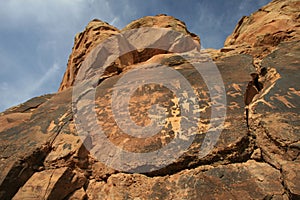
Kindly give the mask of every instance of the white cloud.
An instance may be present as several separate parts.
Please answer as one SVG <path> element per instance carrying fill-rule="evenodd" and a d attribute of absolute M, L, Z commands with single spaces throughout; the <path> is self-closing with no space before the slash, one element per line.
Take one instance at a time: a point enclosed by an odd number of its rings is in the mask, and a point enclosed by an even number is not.
<path fill-rule="evenodd" d="M 176 2 L 172 0 L 154 0 L 150 1 L 130 0 L 34 0 L 7 0 L 1 2 L 0 11 L 0 111 L 10 106 L 18 104 L 34 96 L 56 91 L 57 90 L 66 67 L 67 62 L 73 43 L 73 39 L 76 33 L 83 30 L 86 25 L 91 19 L 96 18 L 106 21 L 119 28 L 123 28 L 129 22 L 145 15 L 155 15 L 161 13 L 167 13 L 185 21 L 189 26 L 190 30 L 200 35 L 203 43 L 206 47 L 216 46 L 220 46 L 226 36 L 232 31 L 235 24 L 232 20 L 237 20 L 238 16 L 243 15 L 252 6 L 258 2 L 261 6 L 270 0 L 264 0 L 244 1 L 240 4 L 238 0 L 232 1 L 225 1 L 229 4 L 235 6 L 240 5 L 240 12 L 235 12 L 234 9 L 218 8 L 220 1 L 203 1 L 193 0 L 188 3 Z M 215 9 L 219 9 L 218 13 Z"/>
<path fill-rule="evenodd" d="M 12 83 L 10 82 L 1 82 L 0 85 L 0 94 L 1 92 L 0 101 L 0 112 L 4 110 L 9 107 L 16 105 L 29 98 L 30 98 L 26 91 L 23 90 L 22 85 L 12 85 Z"/>
<path fill-rule="evenodd" d="M 59 70 L 59 68 L 58 64 L 54 63 L 46 72 L 41 78 L 36 81 L 35 80 L 35 84 L 28 87 L 27 92 L 31 95 L 43 86 L 49 82 L 53 81 L 55 78 Z"/>
<path fill-rule="evenodd" d="M 119 20 L 119 19 L 120 18 L 116 17 L 111 21 L 110 20 L 109 24 L 115 26 L 116 22 L 120 21 Z"/>
<path fill-rule="evenodd" d="M 7 82 L 3 82 L 1 83 L 0 84 L 0 91 L 4 91 L 9 89 L 8 84 Z"/>
<path fill-rule="evenodd" d="M 6 108 L 13 106 L 25 101 L 26 100 L 35 96 L 36 96 L 44 94 L 46 93 L 40 90 L 43 88 L 47 88 L 48 84 L 54 81 L 57 81 L 56 78 L 59 74 L 58 75 L 59 69 L 59 67 L 55 62 L 44 74 L 39 77 L 36 76 L 40 74 L 27 74 L 26 76 L 19 80 L 10 80 L 10 82 L 0 82 L 0 112 Z"/>
<path fill-rule="evenodd" d="M 13 105 L 19 104 L 32 97 L 57 91 L 59 85 L 67 63 L 69 53 L 70 54 L 73 43 L 73 39 L 76 33 L 82 30 L 91 19 L 98 18 L 118 24 L 119 18 L 111 12 L 109 1 L 77 0 L 53 0 L 49 1 L 39 0 L 8 0 L 1 2 L 0 10 L 0 107 L 0 111 Z"/>
<path fill-rule="evenodd" d="M 49 16 L 47 15 L 53 11 L 65 10 L 63 11 L 68 12 L 75 12 L 80 10 L 80 7 L 87 1 L 81 0 L 53 0 L 49 1 L 39 0 L 9 0 L 1 2 L 1 10 L 2 12 L 11 14 L 11 17 L 15 17 L 15 18 L 19 19 L 25 16 L 37 16 L 41 17 L 38 19 L 37 17 L 37 20 L 41 20 L 40 19 L 44 20 Z M 53 17 L 55 17 L 57 13 L 53 13 Z"/>

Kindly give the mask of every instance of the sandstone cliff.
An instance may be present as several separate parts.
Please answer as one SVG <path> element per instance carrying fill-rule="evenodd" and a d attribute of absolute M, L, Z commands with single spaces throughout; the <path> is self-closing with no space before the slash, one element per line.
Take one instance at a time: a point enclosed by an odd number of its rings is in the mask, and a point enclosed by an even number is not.
<path fill-rule="evenodd" d="M 111 36 L 120 33 L 120 30 L 110 25 L 99 20 L 92 20 L 87 26 L 84 31 L 76 35 L 73 49 L 68 62 L 67 69 L 64 75 L 62 82 L 60 86 L 59 91 L 61 91 L 73 85 L 78 71 L 81 67 L 81 63 L 94 47 L 98 45 L 106 39 Z M 127 31 L 131 29 L 136 29 L 144 27 L 163 28 L 167 28 L 184 34 L 189 35 L 200 45 L 200 41 L 199 37 L 194 34 L 189 32 L 183 22 L 173 17 L 164 15 L 159 15 L 155 16 L 148 16 L 138 20 L 132 22 L 125 27 L 122 31 Z M 140 49 L 138 56 L 136 52 L 131 52 L 126 55 L 123 55 L 123 59 L 121 58 L 118 63 L 119 67 L 131 65 L 138 62 L 144 61 L 152 57 L 153 55 L 167 53 L 167 50 L 160 50 L 156 49 L 151 51 L 148 49 L 143 51 Z"/>
<path fill-rule="evenodd" d="M 88 54 L 93 48 L 99 44 L 104 40 L 111 36 L 119 33 L 118 29 L 106 23 L 99 20 L 95 19 L 88 24 L 83 32 L 76 35 L 73 48 L 67 65 L 67 69 L 64 75 L 62 82 L 60 86 L 59 91 L 61 91 L 73 85 L 74 80 L 82 62 Z"/>
<path fill-rule="evenodd" d="M 145 17 L 129 24 L 121 31 L 99 20 L 91 21 L 84 31 L 75 37 L 75 43 L 58 93 L 37 97 L 0 114 L 0 199 L 184 199 L 300 199 L 300 161 L 299 80 L 299 57 L 300 53 L 298 1 L 291 0 L 279 1 L 275 0 L 254 14 L 241 20 L 232 34 L 226 41 L 224 49 L 199 51 L 200 39 L 188 31 L 184 23 L 172 17 L 162 15 Z M 263 90 L 255 97 L 250 105 L 250 128 L 248 129 L 245 122 L 243 96 L 247 84 L 250 79 L 249 72 L 258 69 L 267 69 L 259 78 L 264 84 Z M 220 72 L 223 86 L 218 81 L 218 76 L 216 72 Z M 146 137 L 142 137 L 145 132 L 152 133 L 156 133 Z M 133 122 L 133 125 L 126 130 L 126 125 Z"/>
<path fill-rule="evenodd" d="M 232 34 L 228 37 L 224 44 L 225 46 L 246 44 L 254 47 L 258 47 L 263 46 L 266 48 L 270 46 L 277 46 L 281 41 L 299 40 L 300 23 L 300 19 L 299 12 L 300 2 L 296 0 L 292 1 L 282 1 L 278 0 L 272 2 L 272 3 L 263 7 L 248 17 L 248 16 L 243 17 L 238 23 Z"/>
<path fill-rule="evenodd" d="M 255 64 L 259 65 L 259 61 L 276 49 L 276 48 L 281 42 L 294 41 L 299 40 L 300 26 L 299 8 L 300 2 L 297 0 L 282 1 L 278 0 L 279 1 L 273 1 L 269 4 L 263 7 L 249 16 L 242 17 L 236 26 L 232 34 L 228 36 L 224 44 L 224 48 L 216 51 L 211 49 L 212 56 L 216 59 L 223 57 L 223 53 L 234 55 L 235 54 L 251 54 L 255 59 Z"/>

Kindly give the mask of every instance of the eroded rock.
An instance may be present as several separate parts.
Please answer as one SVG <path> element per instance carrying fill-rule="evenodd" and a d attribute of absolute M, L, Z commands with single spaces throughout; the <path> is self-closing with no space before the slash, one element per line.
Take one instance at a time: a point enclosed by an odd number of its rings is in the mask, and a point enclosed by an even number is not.
<path fill-rule="evenodd" d="M 92 49 L 110 36 L 115 35 L 119 33 L 118 29 L 106 23 L 96 19 L 89 23 L 86 27 L 84 31 L 76 35 L 74 41 L 74 45 L 68 61 L 67 69 L 65 73 L 59 89 L 59 91 L 63 91 L 73 85 L 74 82 L 79 69 L 82 63 L 86 56 L 90 53 Z"/>
<path fill-rule="evenodd" d="M 263 7 L 256 12 L 247 17 L 246 16 L 241 19 L 233 32 L 226 40 L 224 46 L 228 48 L 232 45 L 242 45 L 247 44 L 253 47 L 258 50 L 257 54 L 263 54 L 267 55 L 262 51 L 269 51 L 280 43 L 284 41 L 299 40 L 300 25 L 299 14 L 296 8 L 300 6 L 300 2 L 297 0 L 285 0 L 283 1 L 273 1 L 269 4 Z"/>
<path fill-rule="evenodd" d="M 299 168 L 300 162 L 298 161 L 294 162 L 288 162 L 282 165 L 284 166 L 282 167 L 283 171 L 282 174 L 283 172 L 284 183 L 290 193 L 291 198 L 294 199 L 298 199 L 300 196 L 300 188 L 299 184 L 300 176 L 300 170 Z"/>
<path fill-rule="evenodd" d="M 35 98 L 0 114 L 0 199 L 9 199 L 172 199 L 299 199 L 299 161 L 300 157 L 299 112 L 299 61 L 298 20 L 295 8 L 299 2 L 292 1 L 274 1 L 248 18 L 244 18 L 221 50 L 208 50 L 199 52 L 199 38 L 188 31 L 184 23 L 172 17 L 163 15 L 142 18 L 131 23 L 122 30 L 128 33 L 125 39 L 119 38 L 126 48 L 140 47 L 138 51 L 131 52 L 115 59 L 115 62 L 109 62 L 103 73 L 90 88 L 79 90 L 79 98 L 74 100 L 74 81 L 88 85 L 88 80 L 98 74 L 104 61 L 97 56 L 87 59 L 96 46 L 110 37 L 118 35 L 120 31 L 106 23 L 96 20 L 89 23 L 84 32 L 76 36 L 75 43 L 59 93 Z M 216 67 L 222 75 L 227 105 L 216 107 L 220 111 L 226 110 L 226 117 L 216 144 L 206 156 L 201 157 L 201 148 L 209 131 L 209 123 L 220 120 L 217 116 L 211 117 L 213 106 L 211 92 L 223 90 L 218 85 L 208 88 L 207 81 L 215 81 L 215 74 L 210 74 L 210 79 L 205 80 L 195 66 L 206 67 L 202 63 L 212 62 L 208 56 L 211 51 L 216 59 Z M 143 84 L 130 94 L 129 104 L 130 120 L 142 128 L 150 124 L 154 118 L 162 128 L 149 137 L 144 138 L 131 135 L 122 128 L 123 121 L 116 122 L 116 113 L 123 114 L 124 110 L 120 109 L 113 113 L 114 100 L 113 91 L 118 90 L 122 93 L 117 108 L 126 103 L 124 99 L 132 85 L 139 81 L 143 81 L 145 77 L 170 83 L 176 88 L 176 95 L 162 84 L 149 83 Z M 247 129 L 244 117 L 244 108 L 243 95 L 247 84 L 250 79 L 249 72 L 253 71 L 255 65 L 258 69 L 265 68 L 266 72 L 261 78 L 264 84 L 262 92 L 253 98 L 250 129 Z M 154 152 L 171 143 L 175 139 L 192 142 L 184 151 L 179 151 L 178 157 L 167 164 L 165 158 L 154 164 L 150 161 L 143 165 L 138 161 L 150 159 L 145 153 Z M 172 73 L 158 74 L 150 70 L 160 70 L 163 68 L 180 73 L 190 84 L 192 89 L 196 94 L 196 98 L 184 99 L 191 94 L 181 83 L 172 82 L 179 78 Z M 168 44 L 165 40 L 173 30 L 182 35 L 166 46 L 164 51 L 144 49 L 141 47 Z M 130 31 L 137 28 L 145 32 L 134 32 L 138 38 L 146 34 L 148 38 L 144 43 L 133 39 Z M 129 79 L 121 84 L 116 84 L 128 73 L 138 69 L 139 75 Z M 122 52 L 117 42 L 106 48 L 111 55 Z M 151 40 L 148 28 L 163 28 L 158 37 Z M 93 69 L 85 73 L 84 62 L 96 63 Z M 176 150 L 176 146 L 172 149 L 164 149 L 161 155 L 171 155 Z M 188 132 L 180 129 L 185 123 L 195 128 Z M 121 150 L 135 153 L 136 157 L 125 157 Z M 222 99 L 220 94 L 213 102 L 219 104 Z M 108 148 L 106 139 L 117 148 Z M 108 159 L 101 160 L 97 155 L 107 155 Z M 105 137 L 98 137 L 100 127 Z M 84 99 L 85 95 L 90 95 L 96 93 L 89 99 Z M 78 112 L 86 118 L 77 117 Z M 260 26 L 264 27 L 270 34 L 266 33 Z M 184 46 L 186 38 L 191 38 Z M 79 110 L 74 106 L 77 102 Z M 283 27 L 282 22 L 288 25 Z M 264 48 L 268 49 L 262 54 Z M 118 168 L 120 163 L 123 168 Z"/>
<path fill-rule="evenodd" d="M 40 172 L 35 173 L 26 183 L 25 185 L 21 187 L 13 199 L 17 200 L 20 199 L 47 199 L 52 200 L 50 199 L 56 200 L 63 199 L 72 192 L 77 189 L 82 187 L 85 183 L 86 179 L 82 173 L 74 171 L 66 167 L 63 168 L 47 170 Z"/>
<path fill-rule="evenodd" d="M 135 174 L 131 175 L 119 173 L 110 177 L 107 182 L 101 182 L 91 181 L 87 189 L 87 194 L 90 199 L 114 199 L 174 199 L 239 199 L 242 195 L 244 199 L 263 199 L 267 197 L 281 196 L 284 192 L 284 189 L 280 182 L 281 173 L 265 163 L 258 163 L 253 161 L 249 161 L 241 164 L 233 164 L 211 168 L 198 168 L 190 170 L 185 170 L 179 173 L 170 176 L 150 178 L 143 175 Z"/>

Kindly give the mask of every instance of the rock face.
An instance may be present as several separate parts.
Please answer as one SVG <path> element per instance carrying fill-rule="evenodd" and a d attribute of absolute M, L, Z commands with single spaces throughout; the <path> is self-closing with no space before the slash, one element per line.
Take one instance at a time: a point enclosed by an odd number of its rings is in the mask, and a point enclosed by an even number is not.
<path fill-rule="evenodd" d="M 107 199 L 126 199 L 126 197 L 130 199 L 235 199 L 242 195 L 244 199 L 281 198 L 285 188 L 280 183 L 280 178 L 281 176 L 279 172 L 267 164 L 253 161 L 249 161 L 242 164 L 233 164 L 205 169 L 186 170 L 171 176 L 152 178 L 137 174 L 131 175 L 119 173 L 119 174 L 112 175 L 106 184 L 94 181 L 90 183 L 87 193 L 90 199 L 100 199 L 104 197 Z M 249 193 L 250 189 L 251 190 L 256 192 Z"/>
<path fill-rule="evenodd" d="M 241 18 L 231 35 L 229 35 L 224 44 L 223 48 L 219 50 L 210 50 L 210 51 L 215 59 L 221 58 L 225 56 L 237 54 L 251 54 L 255 59 L 255 64 L 276 49 L 279 43 L 283 42 L 299 40 L 300 26 L 299 8 L 300 4 L 299 0 L 289 0 L 277 1 L 275 0 L 270 3 L 249 16 L 245 16 Z"/>
<path fill-rule="evenodd" d="M 135 29 L 143 27 L 164 28 L 168 28 L 181 33 L 189 35 L 195 40 L 199 42 L 200 44 L 200 38 L 196 35 L 193 33 L 189 32 L 187 28 L 186 27 L 185 23 L 173 17 L 162 14 L 155 16 L 147 16 L 143 18 L 136 20 L 127 25 L 123 30 L 124 31 L 132 29 Z"/>
<path fill-rule="evenodd" d="M 106 23 L 99 20 L 95 19 L 88 24 L 83 32 L 76 35 L 75 38 L 74 44 L 71 55 L 70 55 L 66 71 L 59 89 L 61 91 L 73 85 L 75 78 L 80 67 L 82 62 L 92 49 L 106 39 L 111 36 L 119 33 L 118 29 Z"/>
<path fill-rule="evenodd" d="M 86 181 L 85 175 L 72 172 L 67 166 L 62 168 L 47 170 L 41 172 L 35 173 L 18 192 L 12 199 L 63 199 L 73 191 L 82 187 Z"/>
<path fill-rule="evenodd" d="M 296 0 L 281 1 L 277 0 L 263 7 L 249 17 L 245 16 L 239 21 L 233 33 L 226 39 L 225 43 L 225 47 L 232 45 L 238 45 L 247 44 L 251 46 L 256 47 L 264 46 L 265 48 L 271 46 L 277 46 L 280 42 L 294 40 L 299 39 L 300 24 L 299 11 L 300 2 Z"/>
<path fill-rule="evenodd" d="M 98 45 L 102 42 L 109 37 L 120 33 L 121 31 L 114 27 L 106 23 L 99 20 L 95 19 L 88 24 L 84 31 L 76 35 L 73 49 L 68 62 L 67 69 L 64 75 L 62 82 L 58 91 L 62 91 L 67 88 L 73 85 L 76 78 L 77 73 L 81 66 L 82 62 L 94 47 Z M 200 38 L 196 35 L 188 31 L 186 27 L 185 23 L 173 17 L 164 15 L 159 15 L 155 16 L 150 16 L 134 21 L 126 26 L 121 32 L 127 32 L 132 29 L 136 29 L 145 27 L 160 28 L 165 28 L 191 36 L 200 46 Z M 120 68 L 139 62 L 144 61 L 150 58 L 154 55 L 165 53 L 169 51 L 156 49 L 154 50 L 146 49 L 142 50 L 141 48 L 139 53 L 135 52 L 128 52 L 128 54 L 124 55 L 116 61 L 117 66 L 111 67 L 113 71 L 117 71 L 118 66 Z"/>
<path fill-rule="evenodd" d="M 0 114 L 0 199 L 194 199 L 276 199 L 300 199 L 300 160 L 299 103 L 300 98 L 299 75 L 300 65 L 299 61 L 300 47 L 296 7 L 300 1 L 274 1 L 249 17 L 242 20 L 227 41 L 223 49 L 216 51 L 199 51 L 200 39 L 187 30 L 184 23 L 172 17 L 161 15 L 139 19 L 129 24 L 121 31 L 98 20 L 93 20 L 82 33 L 76 36 L 73 50 L 70 56 L 66 72 L 58 93 L 34 98 L 18 106 L 11 108 Z M 250 78 L 249 73 L 257 68 L 260 73 L 260 80 L 264 86 L 262 90 L 249 105 L 249 130 L 245 122 L 243 95 Z M 257 56 L 263 47 L 268 49 L 263 56 Z M 277 41 L 278 33 L 287 35 Z M 213 53 L 214 63 L 209 56 L 209 53 Z M 249 46 L 249 51 L 245 51 L 245 45 Z M 274 34 L 268 35 L 264 30 Z M 221 77 L 222 84 L 217 80 Z M 274 21 L 267 22 L 272 17 Z"/>

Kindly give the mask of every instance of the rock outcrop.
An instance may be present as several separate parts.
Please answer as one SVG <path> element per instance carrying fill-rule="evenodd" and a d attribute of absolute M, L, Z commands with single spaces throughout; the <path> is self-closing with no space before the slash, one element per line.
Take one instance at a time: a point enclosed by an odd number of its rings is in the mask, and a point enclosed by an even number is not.
<path fill-rule="evenodd" d="M 94 47 L 98 45 L 103 41 L 111 36 L 119 33 L 118 29 L 108 24 L 97 19 L 95 19 L 88 24 L 83 32 L 79 33 L 75 36 L 73 49 L 68 61 L 67 68 L 60 86 L 59 91 L 61 91 L 73 85 L 74 81 L 82 62 Z"/>
<path fill-rule="evenodd" d="M 168 28 L 181 33 L 191 36 L 192 38 L 193 39 L 199 43 L 200 43 L 200 39 L 196 34 L 189 32 L 187 28 L 185 23 L 173 17 L 165 15 L 166 14 L 159 14 L 161 15 L 151 16 L 147 16 L 143 18 L 134 21 L 129 24 L 123 29 L 122 28 L 123 31 L 145 27 L 160 28 Z"/>
<path fill-rule="evenodd" d="M 195 43 L 200 45 L 200 38 L 196 35 L 188 31 L 186 27 L 185 23 L 173 17 L 164 15 L 158 15 L 156 16 L 148 16 L 135 21 L 129 24 L 121 31 L 114 27 L 108 24 L 97 19 L 90 22 L 86 27 L 84 31 L 76 35 L 73 48 L 68 63 L 67 68 L 60 86 L 58 91 L 62 91 L 74 85 L 74 82 L 79 69 L 80 69 L 82 62 L 91 51 L 93 49 L 102 42 L 111 36 L 119 34 L 121 32 L 128 32 L 133 29 L 144 28 L 148 27 L 155 28 L 164 28 L 172 30 L 174 32 L 182 33 L 191 37 L 195 40 Z M 140 52 L 133 51 L 121 56 L 118 60 L 115 61 L 115 65 L 108 68 L 111 72 L 116 72 L 127 66 L 147 60 L 153 56 L 159 54 L 168 53 L 168 50 L 156 49 L 136 49 Z M 157 42 L 161 42 L 164 38 L 159 35 Z M 143 44 L 148 46 L 151 47 L 151 44 Z M 148 40 L 143 40 L 144 43 Z M 149 41 L 153 41 L 152 39 Z"/>
<path fill-rule="evenodd" d="M 184 23 L 172 17 L 161 15 L 139 19 L 120 30 L 98 20 L 91 21 L 84 31 L 76 36 L 73 50 L 70 56 L 66 72 L 58 93 L 34 98 L 18 106 L 11 108 L 0 114 L 0 199 L 200 199 L 286 199 L 300 199 L 299 181 L 300 177 L 300 118 L 299 57 L 300 53 L 299 26 L 296 9 L 299 2 L 293 0 L 279 1 L 275 0 L 251 16 L 242 20 L 232 35 L 227 39 L 225 47 L 219 51 L 199 51 L 200 39 L 187 30 Z M 244 119 L 244 108 L 243 95 L 250 77 L 249 72 L 260 68 L 260 80 L 264 86 L 262 90 L 249 105 L 249 130 Z M 268 48 L 262 55 L 258 54 L 263 48 Z M 245 45 L 249 46 L 249 51 L 242 51 Z M 282 32 L 286 35 L 277 39 Z M 218 77 L 222 79 L 222 85 L 218 81 Z M 210 52 L 215 62 L 209 57 Z M 274 21 L 268 22 L 271 17 Z"/>
<path fill-rule="evenodd" d="M 249 54 L 258 59 L 255 59 L 255 64 L 260 64 L 256 63 L 276 49 L 278 45 L 282 42 L 295 41 L 299 40 L 300 26 L 300 21 L 299 10 L 300 2 L 297 0 L 288 0 L 278 1 L 274 0 L 269 4 L 263 7 L 249 16 L 245 16 L 241 18 L 231 35 L 229 35 L 224 44 L 224 47 L 219 50 L 208 50 L 212 55 L 213 58 L 217 59 L 225 56 L 237 54 Z"/>
<path fill-rule="evenodd" d="M 244 44 L 249 45 L 253 47 L 259 47 L 264 46 L 264 48 L 271 46 L 277 46 L 280 42 L 294 40 L 299 40 L 300 22 L 299 10 L 300 2 L 297 0 L 283 1 L 277 0 L 263 7 L 249 17 L 245 16 L 241 19 L 233 32 L 226 40 L 224 46 L 227 47 L 231 45 L 240 45 Z"/>

